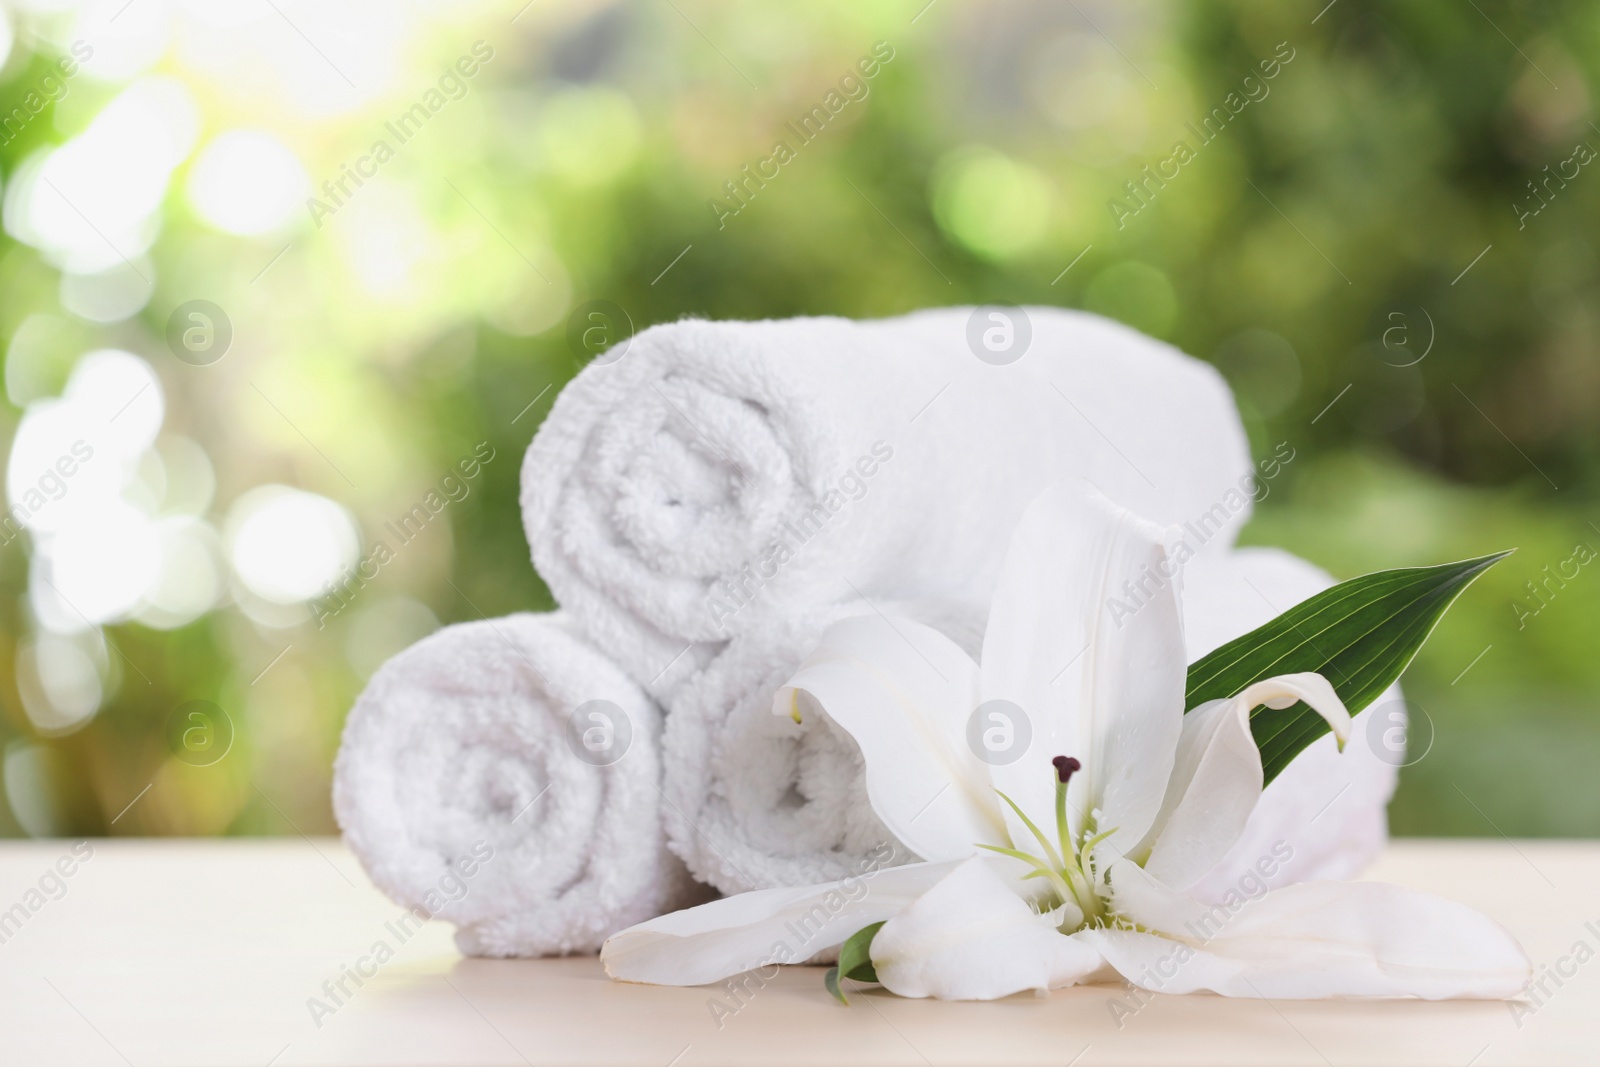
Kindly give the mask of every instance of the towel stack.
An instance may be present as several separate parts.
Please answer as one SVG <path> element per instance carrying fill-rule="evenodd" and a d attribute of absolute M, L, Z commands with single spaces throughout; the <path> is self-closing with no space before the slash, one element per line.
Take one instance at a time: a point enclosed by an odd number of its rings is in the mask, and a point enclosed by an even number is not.
<path fill-rule="evenodd" d="M 613 931 L 706 894 L 816 883 L 914 856 L 879 823 L 865 799 L 859 751 L 822 716 L 773 716 L 772 696 L 834 620 L 881 611 L 925 621 L 976 651 L 993 582 L 1013 525 L 1040 490 L 1067 477 L 1086 478 L 1136 513 L 1182 528 L 1197 554 L 1185 569 L 1185 617 L 1191 661 L 1331 584 L 1320 570 L 1277 550 L 1232 547 L 1250 511 L 1253 465 L 1230 391 L 1212 368 L 1121 325 L 1082 312 L 1025 308 L 1030 340 L 1023 358 L 998 366 L 969 341 L 973 309 L 954 307 L 865 323 L 827 317 L 759 322 L 684 321 L 640 332 L 621 358 L 590 365 L 564 389 L 526 453 L 521 506 L 533 560 L 562 610 L 448 627 L 385 665 L 352 711 L 336 769 L 335 809 L 348 841 L 378 885 L 400 902 L 456 922 L 462 951 L 485 956 L 591 952 Z M 1226 872 L 1271 853 L 1284 880 L 1350 876 L 1382 847 L 1394 768 L 1367 749 L 1360 731 L 1335 769 L 1331 737 L 1316 743 L 1268 788 L 1233 861 L 1219 866 L 1215 893 L 1228 892 Z M 494 852 L 458 901 L 427 896 L 475 848 Z"/>

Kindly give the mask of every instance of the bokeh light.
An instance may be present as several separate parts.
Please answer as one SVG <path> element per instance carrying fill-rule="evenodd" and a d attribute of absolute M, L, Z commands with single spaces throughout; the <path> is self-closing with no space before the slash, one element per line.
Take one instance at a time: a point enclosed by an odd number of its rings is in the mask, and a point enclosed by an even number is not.
<path fill-rule="evenodd" d="M 123 321 L 138 313 L 148 302 L 155 290 L 155 267 L 148 258 L 141 256 L 136 259 L 115 264 L 105 270 L 94 273 L 62 272 L 59 285 L 59 297 L 62 307 L 84 319 L 97 323 L 110 323 Z"/>
<path fill-rule="evenodd" d="M 225 587 L 218 533 L 207 523 L 179 514 L 162 520 L 154 526 L 157 549 L 156 573 L 143 592 L 143 606 L 137 617 L 145 625 L 165 630 L 187 625 L 213 609 L 222 597 Z"/>
<path fill-rule="evenodd" d="M 127 617 L 137 607 L 142 596 L 159 574 L 160 558 L 155 528 L 149 517 L 131 504 L 110 499 L 81 514 L 81 519 L 53 534 L 45 554 L 46 580 L 58 598 L 89 625 L 100 625 Z"/>
<path fill-rule="evenodd" d="M 202 219 L 229 234 L 252 235 L 277 229 L 302 211 L 310 181 L 295 155 L 272 134 L 258 130 L 231 130 L 217 136 L 202 149 L 189 172 L 188 193 Z"/>
<path fill-rule="evenodd" d="M 966 147 L 942 159 L 933 173 L 934 210 L 941 227 L 954 239 L 980 255 L 1000 260 L 1039 247 L 1048 234 L 1051 199 L 1048 181 L 1035 169 L 988 148 Z"/>
<path fill-rule="evenodd" d="M 19 693 L 28 716 L 41 733 L 52 735 L 68 732 L 89 720 L 99 708 L 104 694 L 100 670 L 80 641 L 47 633 L 32 641 L 22 643 L 17 649 L 17 677 Z"/>
<path fill-rule="evenodd" d="M 11 236 L 40 250 L 58 267 L 80 273 L 98 273 L 129 262 L 149 249 L 160 226 L 157 216 L 171 172 L 188 155 L 197 131 L 198 110 L 188 90 L 179 82 L 162 76 L 139 80 L 112 100 L 83 133 L 54 150 L 44 150 L 24 161 L 4 195 L 4 227 Z"/>
<path fill-rule="evenodd" d="M 266 485 L 247 492 L 232 504 L 226 526 L 228 549 L 234 571 L 251 592 L 276 604 L 291 604 L 306 601 L 322 594 L 326 586 L 357 561 L 357 531 L 347 511 L 334 502 L 316 494 L 278 485 Z"/>

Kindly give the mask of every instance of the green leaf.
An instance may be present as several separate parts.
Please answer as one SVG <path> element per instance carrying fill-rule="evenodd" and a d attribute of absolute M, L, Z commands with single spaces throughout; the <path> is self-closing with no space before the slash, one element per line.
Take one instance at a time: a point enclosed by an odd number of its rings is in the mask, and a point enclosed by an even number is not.
<path fill-rule="evenodd" d="M 1353 716 L 1368 705 L 1402 674 L 1451 603 L 1477 576 L 1510 553 L 1504 552 L 1439 566 L 1390 570 L 1358 577 L 1313 596 L 1263 626 L 1211 652 L 1190 666 L 1187 678 L 1186 709 L 1233 696 L 1255 682 L 1278 675 L 1311 671 L 1325 676 Z M 1325 721 L 1303 702 L 1283 711 L 1253 708 L 1250 728 L 1262 755 L 1265 782 L 1271 782 L 1298 753 L 1330 729 Z"/>
<path fill-rule="evenodd" d="M 878 979 L 870 959 L 870 949 L 873 939 L 885 923 L 881 921 L 864 927 L 844 942 L 840 949 L 838 965 L 829 969 L 824 976 L 824 983 L 829 992 L 843 1004 L 849 1004 L 840 984 L 842 975 L 852 980 L 877 983 Z"/>

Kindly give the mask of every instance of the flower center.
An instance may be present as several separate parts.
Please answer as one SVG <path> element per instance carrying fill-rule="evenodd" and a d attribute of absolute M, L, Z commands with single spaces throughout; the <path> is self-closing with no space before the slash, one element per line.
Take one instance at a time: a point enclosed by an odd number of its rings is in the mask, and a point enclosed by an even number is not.
<path fill-rule="evenodd" d="M 1051 760 L 1055 775 L 1055 840 L 1050 839 L 1004 792 L 996 791 L 1029 830 L 1039 846 L 1039 855 L 1020 849 L 986 845 L 980 846 L 1026 862 L 1034 868 L 1025 878 L 1042 877 L 1051 885 L 1051 898 L 1043 905 L 1047 911 L 1064 910 L 1060 928 L 1064 934 L 1086 926 L 1104 925 L 1107 915 L 1103 878 L 1094 861 L 1094 848 L 1115 830 L 1095 832 L 1093 815 L 1085 819 L 1078 833 L 1074 835 L 1067 817 L 1067 788 L 1072 775 L 1083 768 L 1080 760 L 1060 754 Z"/>

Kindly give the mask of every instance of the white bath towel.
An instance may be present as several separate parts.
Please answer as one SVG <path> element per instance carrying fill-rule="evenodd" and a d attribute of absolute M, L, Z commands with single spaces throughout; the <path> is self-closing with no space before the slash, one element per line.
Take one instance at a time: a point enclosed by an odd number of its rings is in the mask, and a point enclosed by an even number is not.
<path fill-rule="evenodd" d="M 758 614 L 699 675 L 680 688 L 673 698 L 664 736 L 665 823 L 672 846 L 699 879 L 727 893 L 786 886 L 803 886 L 858 875 L 870 866 L 898 865 L 917 858 L 882 825 L 867 799 L 862 756 L 856 743 L 815 707 L 802 709 L 801 722 L 773 714 L 773 696 L 817 645 L 826 627 L 843 618 L 880 611 L 933 625 L 972 652 L 981 642 L 981 620 L 954 609 L 926 604 L 857 603 L 806 609 L 780 616 Z"/>
<path fill-rule="evenodd" d="M 1407 753 L 1393 742 L 1405 732 L 1406 709 L 1398 682 L 1356 716 L 1351 736 L 1342 754 L 1329 733 L 1304 749 L 1266 789 L 1237 844 L 1195 891 L 1215 902 L 1260 880 L 1270 887 L 1317 879 L 1345 880 L 1356 876 L 1382 852 L 1387 839 L 1386 808 Z M 1185 568 L 1183 580 L 1186 638 L 1190 662 L 1266 622 L 1334 583 L 1325 572 L 1288 552 L 1270 548 L 1244 548 L 1220 555 L 1195 558 Z"/>
<path fill-rule="evenodd" d="M 816 318 L 755 322 L 684 321 L 643 330 L 616 361 L 588 366 L 562 391 L 526 455 L 521 502 L 534 562 L 565 611 L 659 698 L 693 674 L 723 642 L 748 627 L 757 606 L 783 610 L 851 598 L 933 598 L 984 611 L 1004 547 L 1023 509 L 1043 487 L 1067 476 L 1088 477 L 1113 498 L 1157 522 L 1200 522 L 1214 546 L 1225 547 L 1248 516 L 1249 451 L 1230 392 L 1214 369 L 1120 324 L 1081 312 L 1036 307 L 1010 319 L 1013 343 L 1032 335 L 1021 358 L 1004 366 L 985 361 L 984 333 L 1003 343 L 1005 324 L 966 307 L 871 322 Z"/>
<path fill-rule="evenodd" d="M 347 842 L 379 888 L 400 904 L 457 923 L 457 943 L 468 955 L 533 956 L 595 951 L 609 933 L 698 899 L 682 863 L 667 850 L 660 820 L 660 712 L 644 692 L 557 614 L 519 615 L 446 627 L 393 658 L 374 675 L 349 716 L 335 768 L 334 807 Z"/>

